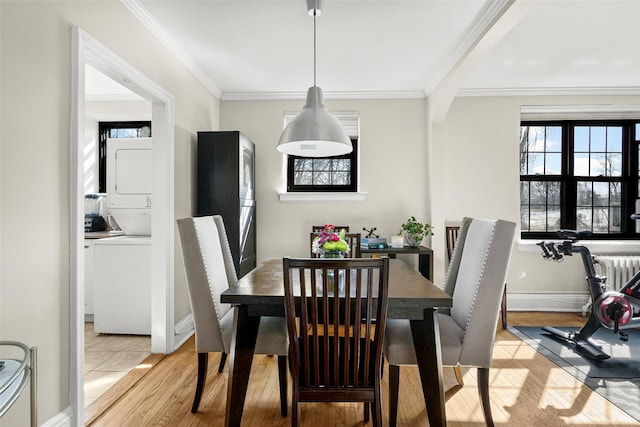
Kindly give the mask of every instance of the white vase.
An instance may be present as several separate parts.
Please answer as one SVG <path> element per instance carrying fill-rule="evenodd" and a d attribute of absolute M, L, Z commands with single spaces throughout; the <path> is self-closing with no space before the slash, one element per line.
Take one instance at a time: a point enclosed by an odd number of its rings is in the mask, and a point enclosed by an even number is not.
<path fill-rule="evenodd" d="M 407 244 L 411 247 L 418 247 L 422 241 L 423 237 L 422 235 L 416 235 L 406 234 L 405 238 L 406 236 Z"/>

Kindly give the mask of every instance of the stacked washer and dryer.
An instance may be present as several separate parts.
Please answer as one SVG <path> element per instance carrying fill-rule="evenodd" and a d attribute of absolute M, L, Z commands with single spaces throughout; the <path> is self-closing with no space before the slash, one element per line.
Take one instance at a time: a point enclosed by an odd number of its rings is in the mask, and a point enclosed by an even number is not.
<path fill-rule="evenodd" d="M 101 333 L 151 335 L 151 231 L 152 159 L 151 138 L 114 138 L 107 140 L 107 190 L 108 214 L 117 224 L 125 235 L 96 240 L 94 244 L 94 331 Z"/>

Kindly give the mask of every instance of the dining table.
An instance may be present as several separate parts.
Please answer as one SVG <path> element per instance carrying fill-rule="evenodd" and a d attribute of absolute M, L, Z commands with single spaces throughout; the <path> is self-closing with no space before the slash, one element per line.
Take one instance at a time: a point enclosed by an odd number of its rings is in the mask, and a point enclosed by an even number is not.
<path fill-rule="evenodd" d="M 453 298 L 426 278 L 399 259 L 390 259 L 387 319 L 409 319 L 427 413 L 430 426 L 446 426 L 446 418 L 437 309 L 451 307 Z M 221 294 L 220 302 L 235 306 L 235 325 L 231 347 L 225 420 L 225 426 L 240 426 L 258 331 L 261 316 L 285 316 L 283 270 L 282 259 L 268 259 L 240 279 Z"/>

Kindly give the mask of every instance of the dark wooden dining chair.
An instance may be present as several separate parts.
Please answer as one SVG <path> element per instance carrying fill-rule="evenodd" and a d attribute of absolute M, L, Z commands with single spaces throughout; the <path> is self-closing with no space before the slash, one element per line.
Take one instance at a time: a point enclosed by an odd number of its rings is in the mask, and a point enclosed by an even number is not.
<path fill-rule="evenodd" d="M 324 230 L 325 226 L 323 225 L 313 225 L 312 228 L 312 232 L 320 232 Z M 334 226 L 334 229 L 339 232 L 342 228 L 343 230 L 344 228 L 345 232 L 349 232 L 349 226 Z"/>
<path fill-rule="evenodd" d="M 292 377 L 292 426 L 299 426 L 301 419 L 299 403 L 304 402 L 364 402 L 364 419 L 368 422 L 371 404 L 374 426 L 382 426 L 382 414 L 380 385 L 382 369 L 382 346 L 385 327 L 375 327 L 374 323 L 385 325 L 387 309 L 389 258 L 379 258 L 339 259 L 283 259 L 285 310 L 290 344 L 289 361 Z"/>
<path fill-rule="evenodd" d="M 343 254 L 345 258 L 361 258 L 361 233 L 345 233 L 345 239 L 349 247 L 349 252 Z M 310 256 L 313 258 L 318 258 L 320 255 L 313 252 L 313 241 L 319 234 L 313 231 L 310 235 Z"/>
<path fill-rule="evenodd" d="M 448 260 L 450 262 L 452 258 L 460 230 L 460 226 L 446 226 L 446 244 Z M 505 283 L 505 285 L 502 296 L 500 313 L 501 311 L 501 324 L 503 329 L 507 329 L 507 287 Z"/>

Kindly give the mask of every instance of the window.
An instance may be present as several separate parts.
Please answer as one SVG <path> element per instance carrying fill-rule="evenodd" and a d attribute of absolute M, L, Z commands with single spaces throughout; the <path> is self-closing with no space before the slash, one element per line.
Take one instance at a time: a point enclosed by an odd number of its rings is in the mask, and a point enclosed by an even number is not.
<path fill-rule="evenodd" d="M 357 147 L 358 149 L 357 139 L 351 139 L 353 150 L 352 152 L 344 155 L 318 158 L 308 157 L 288 156 L 287 192 L 357 192 Z"/>
<path fill-rule="evenodd" d="M 522 122 L 520 134 L 520 205 L 522 238 L 546 238 L 555 236 L 555 231 L 562 228 L 593 231 L 592 238 L 613 239 L 637 238 L 630 215 L 636 211 L 636 200 L 640 199 L 638 191 L 640 143 L 640 122 L 627 120 L 608 121 L 570 121 Z"/>
<path fill-rule="evenodd" d="M 99 160 L 99 193 L 106 193 L 106 179 L 107 145 L 106 147 L 107 138 L 128 138 L 151 137 L 151 121 L 128 121 L 126 122 L 99 122 L 99 150 L 98 154 Z"/>
<path fill-rule="evenodd" d="M 315 157 L 309 157 L 287 156 L 287 193 L 357 193 L 359 188 L 358 178 L 359 146 L 359 113 L 352 111 L 331 112 L 344 128 L 351 140 L 353 148 L 352 152 L 344 155 L 319 158 Z M 299 114 L 299 112 L 285 112 L 284 121 L 285 126 Z"/>

